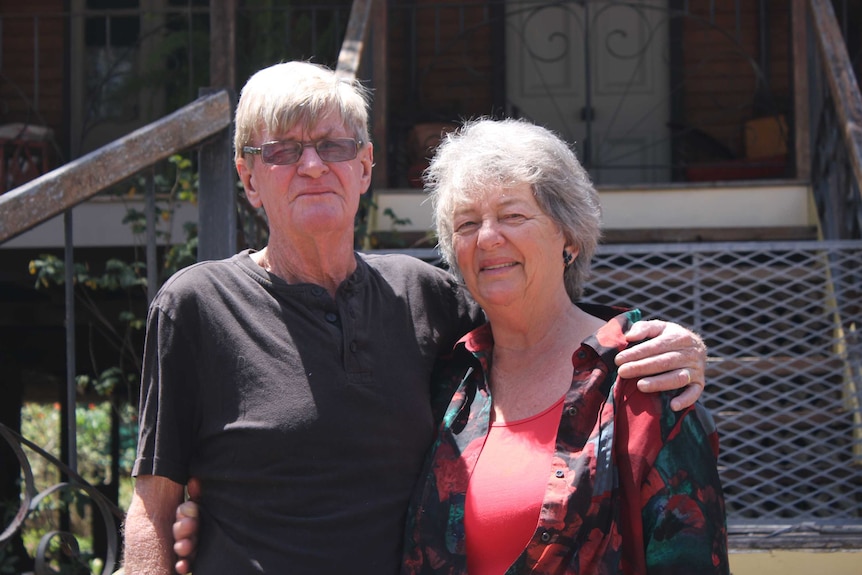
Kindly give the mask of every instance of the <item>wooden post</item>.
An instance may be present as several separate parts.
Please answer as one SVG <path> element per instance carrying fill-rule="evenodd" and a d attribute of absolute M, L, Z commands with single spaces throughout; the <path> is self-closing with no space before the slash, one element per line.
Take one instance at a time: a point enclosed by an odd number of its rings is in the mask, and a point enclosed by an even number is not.
<path fill-rule="evenodd" d="M 388 128 L 387 112 L 388 108 L 388 28 L 387 5 L 386 0 L 373 0 L 372 9 L 372 37 L 371 46 L 372 68 L 372 83 L 374 90 L 374 95 L 372 111 L 372 138 L 375 144 L 375 168 L 372 174 L 372 189 L 377 190 L 383 189 L 389 186 L 388 161 L 388 144 L 387 140 Z"/>
<path fill-rule="evenodd" d="M 236 74 L 235 54 L 236 34 L 236 8 L 237 0 L 210 0 L 210 86 L 214 88 L 224 88 L 235 92 Z"/>
<path fill-rule="evenodd" d="M 845 43 L 830 0 L 808 0 L 811 19 L 818 43 L 825 77 L 828 81 L 835 105 L 837 116 L 846 148 L 848 160 L 856 182 L 862 182 L 862 97 L 859 92 L 859 87 Z"/>
<path fill-rule="evenodd" d="M 198 239 L 197 260 L 201 261 L 227 258 L 237 252 L 237 236 L 236 175 L 233 155 L 232 126 L 228 126 L 203 143 L 199 152 Z M 213 89 L 200 89 L 199 98 L 208 95 Z"/>
<path fill-rule="evenodd" d="M 808 40 L 807 36 L 808 26 L 806 15 L 806 0 L 792 0 L 791 9 L 792 51 L 792 59 L 793 63 L 792 76 L 793 87 L 795 160 L 796 178 L 805 181 L 809 181 L 811 176 L 810 125 L 809 93 L 810 87 L 808 65 Z"/>

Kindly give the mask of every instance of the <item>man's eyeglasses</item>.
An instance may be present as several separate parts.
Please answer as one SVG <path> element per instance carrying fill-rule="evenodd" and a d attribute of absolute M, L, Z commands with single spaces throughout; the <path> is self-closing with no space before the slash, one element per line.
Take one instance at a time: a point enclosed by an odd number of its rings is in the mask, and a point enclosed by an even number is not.
<path fill-rule="evenodd" d="M 264 143 L 259 147 L 246 146 L 242 148 L 243 153 L 252 154 L 259 154 L 264 163 L 278 165 L 288 165 L 298 162 L 305 147 L 314 147 L 320 159 L 326 162 L 339 162 L 351 160 L 357 157 L 359 147 L 364 143 L 351 138 L 338 138 L 336 139 L 325 139 L 312 142 L 288 141 L 276 141 Z"/>

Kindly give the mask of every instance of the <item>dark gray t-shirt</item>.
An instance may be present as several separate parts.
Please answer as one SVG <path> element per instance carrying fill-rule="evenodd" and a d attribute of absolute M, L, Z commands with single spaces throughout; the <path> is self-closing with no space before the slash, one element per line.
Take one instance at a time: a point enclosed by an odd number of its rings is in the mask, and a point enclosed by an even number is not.
<path fill-rule="evenodd" d="M 138 456 L 132 475 L 156 474 L 184 484 L 191 475 L 203 480 L 201 538 L 194 573 L 388 574 L 398 572 L 405 511 L 435 429 L 429 403 L 429 378 L 436 358 L 479 321 L 480 311 L 446 272 L 404 255 L 357 255 L 357 269 L 332 298 L 322 287 L 310 284 L 291 285 L 263 270 L 244 252 L 226 260 L 200 263 L 180 271 L 164 285 L 150 307 L 144 360 Z"/>

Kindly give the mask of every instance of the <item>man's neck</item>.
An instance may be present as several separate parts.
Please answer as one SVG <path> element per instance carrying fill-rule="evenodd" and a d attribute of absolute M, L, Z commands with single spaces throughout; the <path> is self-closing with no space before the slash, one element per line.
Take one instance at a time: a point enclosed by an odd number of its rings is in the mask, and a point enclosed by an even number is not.
<path fill-rule="evenodd" d="M 266 248 L 255 254 L 255 261 L 269 272 L 291 283 L 311 283 L 322 286 L 334 297 L 338 286 L 351 275 L 356 268 L 356 263 L 351 235 L 348 242 L 346 238 L 339 241 L 314 241 L 285 243 L 272 238 Z"/>

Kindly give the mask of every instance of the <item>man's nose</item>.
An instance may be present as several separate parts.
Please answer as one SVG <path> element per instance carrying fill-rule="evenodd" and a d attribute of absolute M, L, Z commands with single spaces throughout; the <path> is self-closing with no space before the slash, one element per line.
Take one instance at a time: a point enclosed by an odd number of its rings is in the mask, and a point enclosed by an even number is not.
<path fill-rule="evenodd" d="M 303 144 L 302 152 L 297 163 L 299 173 L 305 175 L 312 177 L 317 177 L 328 170 L 328 165 L 320 157 L 314 145 L 310 143 Z"/>

